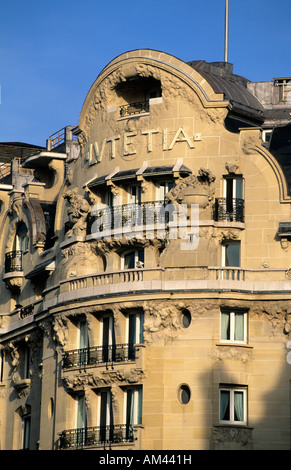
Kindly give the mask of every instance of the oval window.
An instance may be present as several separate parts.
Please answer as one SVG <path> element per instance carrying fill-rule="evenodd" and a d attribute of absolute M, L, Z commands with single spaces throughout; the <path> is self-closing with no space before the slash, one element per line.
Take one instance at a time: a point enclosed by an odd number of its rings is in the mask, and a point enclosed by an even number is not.
<path fill-rule="evenodd" d="M 188 328 L 190 326 L 191 320 L 191 316 L 190 312 L 186 309 L 184 309 L 181 313 L 181 317 L 182 325 L 184 328 Z"/>
<path fill-rule="evenodd" d="M 181 385 L 179 389 L 179 400 L 181 404 L 185 405 L 189 403 L 191 395 L 190 389 L 187 385 L 183 384 L 185 385 Z"/>

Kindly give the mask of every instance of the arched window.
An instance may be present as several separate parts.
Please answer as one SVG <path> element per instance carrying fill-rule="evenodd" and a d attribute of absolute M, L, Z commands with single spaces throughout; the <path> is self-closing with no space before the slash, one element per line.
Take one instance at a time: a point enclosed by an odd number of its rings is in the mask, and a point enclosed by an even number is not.
<path fill-rule="evenodd" d="M 28 249 L 28 230 L 26 224 L 23 222 L 19 222 L 17 226 L 16 233 L 16 235 L 14 241 L 13 251 L 21 251 L 22 253 Z"/>

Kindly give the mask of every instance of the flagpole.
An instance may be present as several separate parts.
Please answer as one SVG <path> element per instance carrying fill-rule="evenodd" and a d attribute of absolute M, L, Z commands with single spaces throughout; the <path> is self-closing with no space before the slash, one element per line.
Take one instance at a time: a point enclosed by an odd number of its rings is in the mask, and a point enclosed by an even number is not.
<path fill-rule="evenodd" d="M 228 32 L 229 26 L 228 28 L 229 18 L 229 1 L 227 0 L 225 0 L 225 38 L 224 57 L 224 62 L 228 63 Z"/>

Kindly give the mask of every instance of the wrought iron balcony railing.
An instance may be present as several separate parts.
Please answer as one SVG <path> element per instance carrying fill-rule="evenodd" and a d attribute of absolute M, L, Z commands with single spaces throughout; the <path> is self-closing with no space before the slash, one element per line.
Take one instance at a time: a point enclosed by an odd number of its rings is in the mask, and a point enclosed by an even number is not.
<path fill-rule="evenodd" d="M 22 251 L 10 251 L 12 252 L 7 252 L 5 255 L 5 273 L 15 272 L 13 271 L 21 272 L 23 268 L 22 267 Z"/>
<path fill-rule="evenodd" d="M 120 106 L 120 117 L 122 117 L 149 112 L 149 102 L 147 99 L 146 101 L 131 103 L 127 105 Z"/>
<path fill-rule="evenodd" d="M 164 201 L 153 201 L 151 202 L 146 202 L 138 204 L 125 204 L 112 207 L 106 207 L 97 211 L 88 218 L 87 231 L 88 234 L 95 230 L 94 221 L 97 221 L 96 228 L 100 233 L 116 229 L 137 226 L 150 226 L 156 224 L 164 224 L 168 222 L 172 219 L 175 208 L 173 205 Z"/>
<path fill-rule="evenodd" d="M 92 347 L 73 350 L 65 351 L 63 355 L 63 368 L 68 369 L 78 367 L 108 363 L 130 361 L 134 361 L 136 356 L 136 351 L 135 347 L 128 344 L 118 344 L 120 345 L 98 346 Z"/>
<path fill-rule="evenodd" d="M 214 211 L 214 221 L 218 221 L 244 222 L 244 199 L 236 199 L 218 198 L 215 200 Z"/>
<path fill-rule="evenodd" d="M 59 444 L 61 449 L 80 448 L 92 446 L 100 446 L 106 444 L 116 444 L 134 442 L 133 431 L 133 427 L 130 425 L 120 424 L 122 425 L 113 425 L 79 428 L 63 431 L 60 435 Z"/>

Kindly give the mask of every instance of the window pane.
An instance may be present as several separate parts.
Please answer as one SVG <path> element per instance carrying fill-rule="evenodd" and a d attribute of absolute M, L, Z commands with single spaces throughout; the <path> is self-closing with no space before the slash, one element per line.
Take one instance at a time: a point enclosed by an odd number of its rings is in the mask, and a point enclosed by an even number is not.
<path fill-rule="evenodd" d="M 135 267 L 135 253 L 133 252 L 126 254 L 124 258 L 124 269 L 134 269 Z"/>
<path fill-rule="evenodd" d="M 225 420 L 229 421 L 230 419 L 230 392 L 224 390 L 220 392 L 220 420 Z"/>
<path fill-rule="evenodd" d="M 237 341 L 244 341 L 244 313 L 235 313 L 235 322 L 234 339 Z"/>
<path fill-rule="evenodd" d="M 236 192 L 235 197 L 239 199 L 242 199 L 243 197 L 243 187 L 242 182 L 243 182 L 242 178 L 237 178 L 236 181 Z"/>
<path fill-rule="evenodd" d="M 234 420 L 237 421 L 242 421 L 244 420 L 243 411 L 243 392 L 241 391 L 235 391 L 234 394 Z"/>
<path fill-rule="evenodd" d="M 237 242 L 236 244 L 229 244 L 225 246 L 225 266 L 234 266 L 239 267 L 240 265 L 240 246 Z"/>
<path fill-rule="evenodd" d="M 140 262 L 144 263 L 144 250 L 139 250 L 138 253 L 138 261 L 142 261 Z"/>
<path fill-rule="evenodd" d="M 230 338 L 230 313 L 228 312 L 222 312 L 221 315 L 221 339 L 225 340 L 229 340 Z"/>

